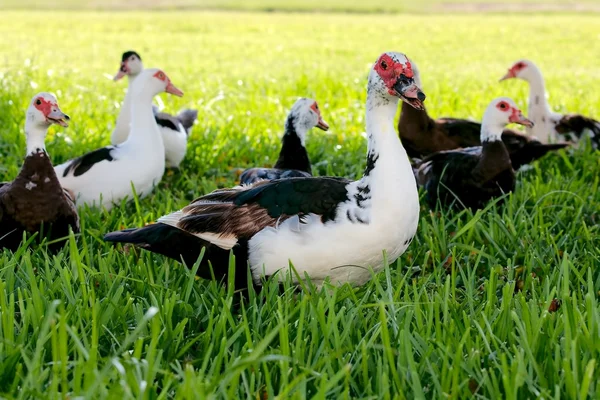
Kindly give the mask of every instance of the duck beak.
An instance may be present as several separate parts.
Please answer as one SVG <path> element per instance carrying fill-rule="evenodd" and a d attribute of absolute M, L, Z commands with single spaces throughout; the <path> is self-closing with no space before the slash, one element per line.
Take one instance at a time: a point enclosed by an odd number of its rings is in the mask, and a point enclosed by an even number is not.
<path fill-rule="evenodd" d="M 505 80 L 515 78 L 515 75 L 513 71 L 512 70 L 508 70 L 506 74 L 499 80 L 500 82 Z"/>
<path fill-rule="evenodd" d="M 123 78 L 126 74 L 126 73 L 120 70 L 119 71 L 115 76 L 114 75 L 113 81 L 117 81 Z"/>
<path fill-rule="evenodd" d="M 117 81 L 123 78 L 127 73 L 127 67 L 125 63 L 121 63 L 121 66 L 119 70 L 115 76 L 114 75 L 113 81 Z"/>
<path fill-rule="evenodd" d="M 320 115 L 316 126 L 320 129 L 324 131 L 326 131 L 329 129 L 329 125 L 323 120 L 321 116 Z"/>
<path fill-rule="evenodd" d="M 520 112 L 512 114 L 509 118 L 509 122 L 518 124 L 531 128 L 534 126 L 534 122 L 527 118 L 523 116 L 521 112 Z"/>
<path fill-rule="evenodd" d="M 418 110 L 423 110 L 424 108 L 423 101 L 425 100 L 426 96 L 421 90 L 415 83 L 413 79 L 405 80 L 407 79 L 398 79 L 393 88 L 394 93 L 408 104 Z"/>
<path fill-rule="evenodd" d="M 70 121 L 70 117 L 66 114 L 61 111 L 58 107 L 55 107 L 46 117 L 48 122 L 52 124 L 57 124 L 64 127 L 68 127 L 68 121 Z"/>
<path fill-rule="evenodd" d="M 165 90 L 166 92 L 174 95 L 180 97 L 182 97 L 184 93 L 179 89 L 176 87 L 169 81 L 167 86 Z"/>

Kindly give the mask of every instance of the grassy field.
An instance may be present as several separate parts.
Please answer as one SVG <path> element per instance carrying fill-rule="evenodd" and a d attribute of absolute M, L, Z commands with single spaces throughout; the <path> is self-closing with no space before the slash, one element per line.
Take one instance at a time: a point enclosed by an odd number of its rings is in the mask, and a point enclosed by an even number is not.
<path fill-rule="evenodd" d="M 316 11 L 362 13 L 382 13 L 447 11 L 460 12 L 468 11 L 489 12 L 531 10 L 552 12 L 556 11 L 589 11 L 600 12 L 600 5 L 597 0 L 438 0 L 422 0 L 418 1 L 408 0 L 371 0 L 367 1 L 359 0 L 130 0 L 126 1 L 118 0 L 1 0 L 0 9 L 29 9 L 33 8 L 50 10 L 63 9 L 70 10 L 77 9 L 122 10 L 157 9 L 161 10 L 174 9 L 183 9 L 269 11 L 303 11 L 311 12 Z"/>
<path fill-rule="evenodd" d="M 343 287 L 297 293 L 290 288 L 281 294 L 273 283 L 241 305 L 222 284 L 194 279 L 194 273 L 160 256 L 108 246 L 101 239 L 106 231 L 141 225 L 182 206 L 200 194 L 235 183 L 235 168 L 274 164 L 286 113 L 299 95 L 316 98 L 331 129 L 328 135 L 316 130 L 309 135 L 308 150 L 319 174 L 358 177 L 365 165 L 364 110 L 366 78 L 370 65 L 383 50 L 405 51 L 419 65 L 431 114 L 479 118 L 488 102 L 498 95 L 510 95 L 526 110 L 525 82 L 497 82 L 515 58 L 534 58 L 545 74 L 551 102 L 558 109 L 600 116 L 598 16 L 408 16 L 221 13 L 155 13 L 3 12 L 0 47 L 0 127 L 0 181 L 15 177 L 25 151 L 23 129 L 25 107 L 34 93 L 45 90 L 56 92 L 62 109 L 72 117 L 69 129 L 52 128 L 46 144 L 55 164 L 107 143 L 126 85 L 109 79 L 117 70 L 121 52 L 131 48 L 140 52 L 147 67 L 161 67 L 186 94 L 182 99 L 162 95 L 166 111 L 192 105 L 201 111 L 182 170 L 168 175 L 150 198 L 105 212 L 81 209 L 83 233 L 54 258 L 41 249 L 0 253 L 0 397 L 33 398 L 323 398 L 583 398 L 600 396 L 600 307 L 599 154 L 584 149 L 550 155 L 519 176 L 518 187 L 503 209 L 491 205 L 481 212 L 429 212 L 424 206 L 417 235 L 405 254 L 362 288 Z"/>

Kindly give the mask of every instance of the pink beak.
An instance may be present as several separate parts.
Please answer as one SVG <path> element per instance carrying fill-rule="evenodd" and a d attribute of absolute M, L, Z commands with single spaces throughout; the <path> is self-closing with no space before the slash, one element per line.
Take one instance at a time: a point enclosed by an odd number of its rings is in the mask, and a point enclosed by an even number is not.
<path fill-rule="evenodd" d="M 324 131 L 326 131 L 329 129 L 329 125 L 324 121 L 320 115 L 319 116 L 318 121 L 316 126 L 320 129 Z"/>
<path fill-rule="evenodd" d="M 115 76 L 114 75 L 113 81 L 117 81 L 121 79 L 125 76 L 126 76 L 126 72 L 124 72 L 121 68 Z"/>
<path fill-rule="evenodd" d="M 518 124 L 523 125 L 527 127 L 532 128 L 534 125 L 533 121 L 532 121 L 527 118 L 523 116 L 521 112 L 516 112 L 518 113 L 513 113 L 509 118 L 509 122 Z"/>
<path fill-rule="evenodd" d="M 508 70 L 508 72 L 498 81 L 503 81 L 509 79 L 515 78 L 515 75 L 513 71 L 512 70 Z"/>
<path fill-rule="evenodd" d="M 176 87 L 169 81 L 167 86 L 165 90 L 166 92 L 174 95 L 180 97 L 182 97 L 184 93 L 179 89 Z"/>

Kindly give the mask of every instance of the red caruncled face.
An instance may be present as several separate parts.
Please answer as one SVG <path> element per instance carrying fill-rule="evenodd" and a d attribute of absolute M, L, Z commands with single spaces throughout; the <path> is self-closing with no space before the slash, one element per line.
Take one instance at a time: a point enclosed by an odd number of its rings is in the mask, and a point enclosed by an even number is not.
<path fill-rule="evenodd" d="M 519 120 L 522 114 L 521 110 L 517 108 L 511 107 L 507 102 L 503 101 L 500 101 L 496 106 L 500 111 L 510 113 L 509 121 L 513 122 Z"/>
<path fill-rule="evenodd" d="M 395 92 L 392 88 L 396 83 L 399 76 L 403 74 L 408 78 L 413 78 L 414 75 L 410 61 L 407 60 L 406 65 L 395 61 L 387 54 L 383 54 L 378 60 L 375 66 L 375 70 L 384 82 L 390 94 L 395 95 Z"/>
<path fill-rule="evenodd" d="M 57 104 L 43 98 L 44 97 L 39 97 L 34 100 L 34 104 L 35 108 L 39 110 L 43 113 L 46 118 L 52 110 L 52 107 L 57 107 Z"/>

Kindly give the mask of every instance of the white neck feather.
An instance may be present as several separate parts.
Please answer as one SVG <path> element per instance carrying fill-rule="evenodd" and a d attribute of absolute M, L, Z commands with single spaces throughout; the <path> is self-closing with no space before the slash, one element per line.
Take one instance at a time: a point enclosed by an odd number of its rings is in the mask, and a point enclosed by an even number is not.
<path fill-rule="evenodd" d="M 504 126 L 497 124 L 490 123 L 484 120 L 482 122 L 480 138 L 481 142 L 500 141 L 504 127 Z"/>
<path fill-rule="evenodd" d="M 136 91 L 132 89 L 131 118 L 131 126 L 130 133 L 126 141 L 122 146 L 132 147 L 139 151 L 160 153 L 162 158 L 164 158 L 164 145 L 161 134 L 155 119 L 153 111 L 152 104 L 154 93 L 151 93 L 149 88 L 143 87 Z"/>
<path fill-rule="evenodd" d="M 374 169 L 361 179 L 378 185 L 378 189 L 373 192 L 381 191 L 384 196 L 389 192 L 412 190 L 416 192 L 416 183 L 408 157 L 394 126 L 394 117 L 398 107 L 398 98 L 375 93 L 367 95 L 366 129 L 369 141 L 368 146 L 368 158 L 376 159 Z M 397 202 L 399 198 L 393 199 L 388 199 Z"/>
<path fill-rule="evenodd" d="M 126 140 L 130 130 L 131 116 L 132 91 L 133 83 L 137 75 L 128 76 L 128 88 L 120 111 L 116 121 L 115 128 L 113 132 L 113 143 L 120 143 Z"/>
<path fill-rule="evenodd" d="M 543 77 L 540 71 L 532 67 L 528 81 L 529 83 L 529 110 L 536 109 L 544 108 L 546 110 L 550 111 L 550 109 L 546 97 L 545 85 Z"/>
<path fill-rule="evenodd" d="M 25 128 L 27 151 L 27 155 L 34 154 L 41 150 L 45 151 L 45 139 L 49 125 L 45 124 L 41 124 L 33 122 L 29 122 L 29 116 L 27 122 L 26 120 Z"/>
<path fill-rule="evenodd" d="M 529 85 L 528 116 L 534 123 L 533 127 L 526 127 L 526 132 L 544 143 L 556 140 L 556 135 L 554 131 L 554 126 L 552 122 L 552 117 L 553 113 L 548 103 L 546 96 L 545 85 L 543 77 L 540 71 L 536 68 L 532 68 L 528 78 Z"/>

